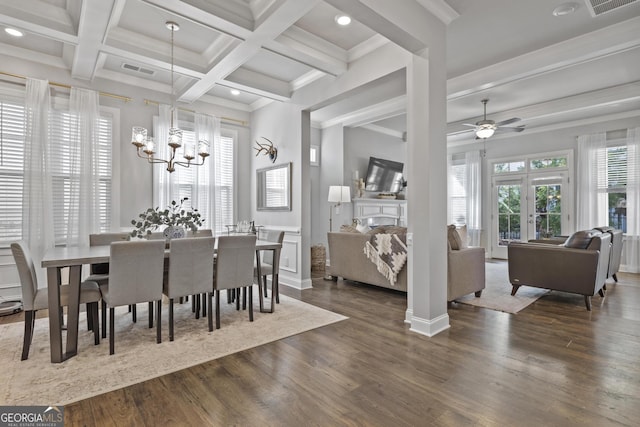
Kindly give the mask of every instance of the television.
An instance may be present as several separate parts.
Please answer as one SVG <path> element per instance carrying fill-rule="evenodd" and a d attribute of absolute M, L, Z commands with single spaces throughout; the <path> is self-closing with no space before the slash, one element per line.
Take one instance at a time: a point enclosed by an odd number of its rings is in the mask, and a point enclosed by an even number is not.
<path fill-rule="evenodd" d="M 370 157 L 368 167 L 365 183 L 365 191 L 388 193 L 397 193 L 402 189 L 403 179 L 403 163 L 374 157 Z"/>

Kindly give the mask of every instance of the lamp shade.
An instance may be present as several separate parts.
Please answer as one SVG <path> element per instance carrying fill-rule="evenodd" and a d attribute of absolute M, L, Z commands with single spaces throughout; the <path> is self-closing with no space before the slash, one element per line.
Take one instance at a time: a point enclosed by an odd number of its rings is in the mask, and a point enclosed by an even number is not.
<path fill-rule="evenodd" d="M 329 188 L 328 201 L 334 203 L 351 202 L 350 190 L 350 186 L 330 186 Z"/>

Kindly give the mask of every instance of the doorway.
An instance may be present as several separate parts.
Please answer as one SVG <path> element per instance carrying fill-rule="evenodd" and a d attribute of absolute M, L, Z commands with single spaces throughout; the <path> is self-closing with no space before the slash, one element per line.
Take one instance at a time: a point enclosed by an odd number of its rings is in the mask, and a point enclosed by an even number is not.
<path fill-rule="evenodd" d="M 492 258 L 507 259 L 507 248 L 510 242 L 525 242 L 532 239 L 544 239 L 568 234 L 570 227 L 570 216 L 573 193 L 569 185 L 569 153 L 561 156 L 556 155 L 551 158 L 536 156 L 531 159 L 493 163 L 492 190 L 492 224 L 489 245 Z"/>

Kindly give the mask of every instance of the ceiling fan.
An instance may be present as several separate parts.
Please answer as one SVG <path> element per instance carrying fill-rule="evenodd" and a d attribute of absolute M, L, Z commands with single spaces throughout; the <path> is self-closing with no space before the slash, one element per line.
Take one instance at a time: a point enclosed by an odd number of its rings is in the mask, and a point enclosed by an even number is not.
<path fill-rule="evenodd" d="M 516 117 L 501 121 L 496 123 L 494 120 L 487 120 L 486 111 L 486 105 L 490 99 L 483 99 L 482 101 L 484 108 L 484 119 L 473 124 L 464 124 L 462 125 L 474 127 L 474 131 L 476 135 L 476 139 L 486 139 L 492 136 L 496 131 L 503 132 L 523 132 L 525 125 L 520 125 L 513 127 L 509 127 L 503 126 L 522 120 Z"/>

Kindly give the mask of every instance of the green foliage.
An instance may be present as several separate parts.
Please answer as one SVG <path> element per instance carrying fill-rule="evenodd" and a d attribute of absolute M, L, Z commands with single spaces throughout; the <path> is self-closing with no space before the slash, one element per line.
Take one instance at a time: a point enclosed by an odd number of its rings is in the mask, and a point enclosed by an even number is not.
<path fill-rule="evenodd" d="M 130 236 L 141 238 L 152 233 L 152 231 L 157 229 L 161 226 L 180 226 L 195 231 L 203 224 L 204 220 L 196 208 L 187 208 L 183 207 L 184 203 L 189 198 L 182 198 L 178 204 L 174 199 L 167 208 L 162 210 L 158 207 L 154 208 L 150 208 L 140 214 L 138 219 L 131 220 L 131 224 L 135 227 Z"/>

